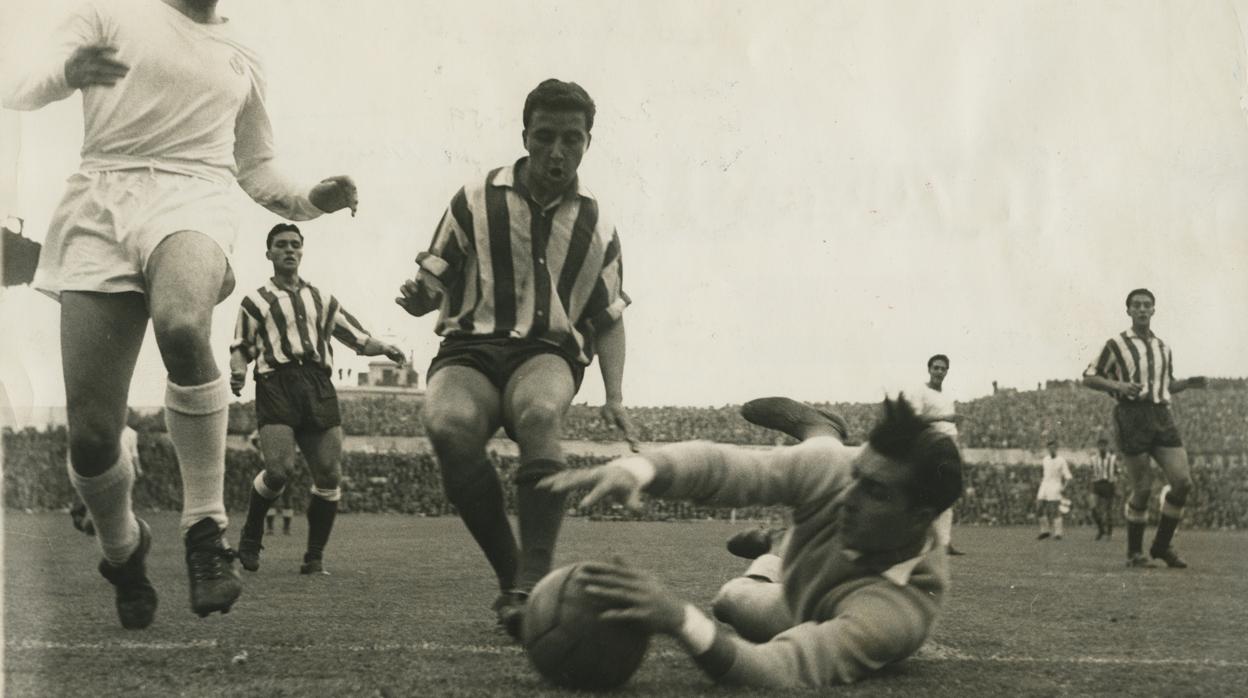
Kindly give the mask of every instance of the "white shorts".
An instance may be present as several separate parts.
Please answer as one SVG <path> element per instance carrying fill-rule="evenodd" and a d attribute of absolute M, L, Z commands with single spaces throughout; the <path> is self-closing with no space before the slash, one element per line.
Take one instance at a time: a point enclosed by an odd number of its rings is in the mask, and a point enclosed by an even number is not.
<path fill-rule="evenodd" d="M 67 190 L 52 218 L 32 286 L 58 300 L 62 291 L 127 292 L 146 293 L 145 270 L 150 255 L 167 236 L 182 231 L 199 231 L 217 242 L 228 259 L 239 227 L 236 199 L 231 186 L 195 177 L 146 169 L 77 172 L 68 179 Z"/>
<path fill-rule="evenodd" d="M 1037 495 L 1037 500 L 1044 501 L 1061 502 L 1063 487 L 1061 481 L 1056 481 L 1044 480 L 1039 487 Z"/>

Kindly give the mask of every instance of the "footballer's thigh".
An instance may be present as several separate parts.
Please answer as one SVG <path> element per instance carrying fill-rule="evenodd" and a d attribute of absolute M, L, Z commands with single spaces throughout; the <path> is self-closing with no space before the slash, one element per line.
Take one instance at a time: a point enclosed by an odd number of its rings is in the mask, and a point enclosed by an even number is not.
<path fill-rule="evenodd" d="M 294 428 L 285 424 L 265 424 L 260 427 L 258 439 L 265 470 L 271 483 L 285 485 L 289 480 L 293 472 L 296 442 Z"/>
<path fill-rule="evenodd" d="M 60 298 L 60 330 L 71 460 L 76 473 L 89 477 L 103 473 L 118 460 L 120 435 L 126 419 L 129 387 L 148 321 L 147 304 L 141 293 L 110 293 L 63 291 Z"/>
<path fill-rule="evenodd" d="M 522 460 L 543 459 L 562 461 L 562 452 L 560 442 L 564 415 L 575 393 L 575 383 L 571 369 L 564 358 L 556 354 L 544 353 L 531 357 L 519 366 L 508 380 L 503 396 L 503 422 L 519 445 Z"/>
<path fill-rule="evenodd" d="M 1190 464 L 1185 448 L 1181 447 L 1158 447 L 1153 450 L 1153 456 L 1159 465 L 1167 482 L 1177 496 L 1185 498 L 1192 487 L 1192 483 Z"/>
<path fill-rule="evenodd" d="M 442 366 L 429 378 L 421 416 L 426 433 L 445 469 L 449 463 L 484 457 L 484 445 L 501 424 L 501 397 L 499 391 L 485 375 L 473 368 L 457 365 Z"/>
<path fill-rule="evenodd" d="M 199 385 L 213 381 L 220 375 L 209 344 L 212 314 L 229 275 L 228 261 L 219 244 L 209 236 L 195 231 L 180 231 L 165 237 L 148 257 L 145 267 L 149 308 L 158 345 L 170 378 L 175 384 L 188 386 Z"/>
<path fill-rule="evenodd" d="M 340 425 L 324 430 L 295 432 L 295 439 L 308 464 L 313 481 L 316 487 L 323 490 L 333 490 L 339 486 L 341 478 L 341 459 L 343 439 L 343 431 Z"/>
<path fill-rule="evenodd" d="M 1135 510 L 1146 510 L 1148 498 L 1151 490 L 1153 476 L 1150 469 L 1150 455 L 1146 452 L 1138 454 L 1123 455 L 1122 462 L 1126 470 L 1131 489 L 1128 501 Z"/>

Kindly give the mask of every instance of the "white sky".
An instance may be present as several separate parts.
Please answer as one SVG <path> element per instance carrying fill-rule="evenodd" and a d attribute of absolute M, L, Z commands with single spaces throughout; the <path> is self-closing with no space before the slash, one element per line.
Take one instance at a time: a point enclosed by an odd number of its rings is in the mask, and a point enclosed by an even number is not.
<path fill-rule="evenodd" d="M 1158 294 L 1155 330 L 1175 347 L 1177 374 L 1245 375 L 1248 221 L 1248 124 L 1240 104 L 1245 93 L 1244 0 L 1232 2 L 770 2 L 413 2 L 406 0 L 224 2 L 220 10 L 255 37 L 268 63 L 271 109 L 279 149 L 289 169 L 310 179 L 347 172 L 360 183 L 362 206 L 357 219 L 339 213 L 308 224 L 304 277 L 336 294 L 371 329 L 413 351 L 422 374 L 436 348 L 432 317 L 412 319 L 391 302 L 451 196 L 462 184 L 520 156 L 523 96 L 546 76 L 576 80 L 593 95 L 600 109 L 581 175 L 620 224 L 629 294 L 627 403 L 718 405 L 773 393 L 815 400 L 876 400 L 884 388 L 924 379 L 926 356 L 943 351 L 954 360 L 946 390 L 959 400 L 987 394 L 993 381 L 1026 389 L 1047 378 L 1076 377 L 1111 333 L 1127 327 L 1122 298 L 1130 287 L 1148 286 Z M 78 96 L 31 114 L 0 113 L 0 214 L 23 216 L 28 236 L 40 240 L 82 142 Z M 23 287 L 1 297 L 3 377 L 15 399 L 37 405 L 63 404 L 55 303 Z M 218 309 L 213 336 L 223 368 L 240 293 L 268 277 L 262 238 L 276 218 L 250 203 L 233 259 L 241 288 Z M 0 6 L 0 41 L 7 58 L 37 49 L 65 5 L 62 0 L 9 1 Z M 133 405 L 161 403 L 165 375 L 150 337 L 131 393 Z M 577 401 L 602 400 L 595 366 Z M 367 363 L 342 349 L 338 364 L 359 369 Z"/>

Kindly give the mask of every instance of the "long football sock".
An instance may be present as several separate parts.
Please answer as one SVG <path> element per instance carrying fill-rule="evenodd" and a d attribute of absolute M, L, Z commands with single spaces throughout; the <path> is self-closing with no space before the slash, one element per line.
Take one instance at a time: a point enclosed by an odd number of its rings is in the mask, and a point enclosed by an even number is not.
<path fill-rule="evenodd" d="M 126 562 L 137 547 L 140 540 L 139 526 L 133 512 L 131 491 L 135 476 L 133 465 L 124 447 L 116 463 L 100 475 L 89 477 L 80 476 L 70 465 L 68 469 L 71 482 L 86 506 L 93 520 L 101 550 L 105 559 L 116 565 Z"/>
<path fill-rule="evenodd" d="M 1167 493 L 1162 505 L 1160 518 L 1152 547 L 1153 551 L 1163 551 L 1169 548 L 1178 525 L 1182 517 L 1186 497 L 1177 497 L 1172 489 Z"/>
<path fill-rule="evenodd" d="M 273 491 L 264 480 L 265 471 L 262 470 L 253 481 L 253 486 L 250 491 L 247 517 L 242 530 L 242 538 L 259 541 L 263 538 L 265 520 L 267 519 L 269 528 L 272 528 L 272 516 L 267 516 L 273 503 L 281 495 L 281 490 Z"/>
<path fill-rule="evenodd" d="M 1125 515 L 1127 522 L 1128 557 L 1143 553 L 1143 540 L 1147 518 L 1147 510 L 1134 509 L 1128 499 L 1125 506 Z"/>
<path fill-rule="evenodd" d="M 322 559 L 324 549 L 331 534 L 338 509 L 341 492 L 339 488 L 328 490 L 313 487 L 307 512 L 308 528 L 306 559 Z"/>
<path fill-rule="evenodd" d="M 556 461 L 536 460 L 521 465 L 517 473 L 517 502 L 521 547 L 520 570 L 518 587 L 528 591 L 551 570 L 555 545 L 563 518 L 566 494 L 536 489 L 536 484 L 543 477 L 563 469 L 563 464 Z"/>
<path fill-rule="evenodd" d="M 222 531 L 228 523 L 223 497 L 229 393 L 228 381 L 222 376 L 216 380 L 196 386 L 180 386 L 171 382 L 167 384 L 165 418 L 169 435 L 178 458 L 183 486 L 183 511 L 181 519 L 181 528 L 184 534 L 194 523 L 204 518 L 213 518 Z"/>
<path fill-rule="evenodd" d="M 486 557 L 497 577 L 500 589 L 506 592 L 515 588 L 519 554 L 518 548 L 509 519 L 506 514 L 503 490 L 497 473 L 490 461 L 483 461 L 474 472 L 476 478 L 445 487 L 447 498 L 455 507 L 461 519 Z"/>

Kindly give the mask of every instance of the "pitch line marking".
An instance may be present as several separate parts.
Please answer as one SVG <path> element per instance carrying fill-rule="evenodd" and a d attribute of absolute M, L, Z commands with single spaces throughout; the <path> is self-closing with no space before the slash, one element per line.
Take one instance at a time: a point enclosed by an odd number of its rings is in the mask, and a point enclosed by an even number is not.
<path fill-rule="evenodd" d="M 514 645 L 483 645 L 444 643 L 433 641 L 410 643 L 336 644 L 291 646 L 274 644 L 234 643 L 227 645 L 216 640 L 166 641 L 139 641 L 123 640 L 92 642 L 67 642 L 30 639 L 6 642 L 7 651 L 89 650 L 105 650 L 179 651 L 205 649 L 249 650 L 256 653 L 307 652 L 321 651 L 342 652 L 445 652 L 472 655 L 508 656 L 522 654 L 522 648 Z M 1001 655 L 977 656 L 951 646 L 930 642 L 907 661 L 926 662 L 981 662 L 1005 664 L 1056 664 L 1119 666 L 1178 666 L 1224 668 L 1248 668 L 1248 661 L 1180 658 L 1085 657 L 1036 657 L 1021 655 Z M 684 652 L 673 650 L 658 650 L 651 653 L 652 657 L 667 659 L 683 657 Z"/>

